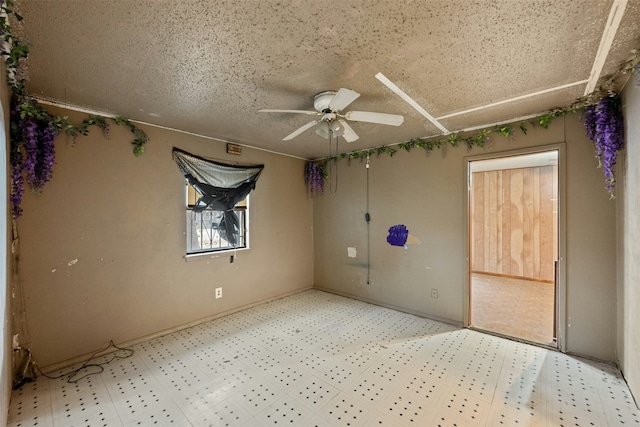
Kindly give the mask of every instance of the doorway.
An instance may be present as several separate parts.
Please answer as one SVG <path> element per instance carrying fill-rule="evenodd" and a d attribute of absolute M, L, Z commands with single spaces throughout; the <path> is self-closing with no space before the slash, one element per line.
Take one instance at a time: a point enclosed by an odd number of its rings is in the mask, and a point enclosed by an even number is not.
<path fill-rule="evenodd" d="M 468 325 L 473 328 L 557 348 L 558 300 L 559 219 L 558 210 L 559 191 L 558 148 L 533 153 L 505 155 L 468 161 L 469 197 L 468 211 L 469 221 L 469 290 Z"/>

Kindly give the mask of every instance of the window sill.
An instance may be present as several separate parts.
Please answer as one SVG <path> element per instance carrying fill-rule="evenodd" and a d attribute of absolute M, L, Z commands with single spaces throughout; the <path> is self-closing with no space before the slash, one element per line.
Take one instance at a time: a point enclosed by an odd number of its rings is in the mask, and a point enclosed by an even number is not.
<path fill-rule="evenodd" d="M 207 260 L 220 258 L 233 257 L 239 252 L 243 252 L 249 250 L 250 248 L 247 247 L 243 248 L 234 249 L 211 252 L 206 252 L 202 253 L 188 254 L 184 256 L 185 262 L 190 262 Z"/>

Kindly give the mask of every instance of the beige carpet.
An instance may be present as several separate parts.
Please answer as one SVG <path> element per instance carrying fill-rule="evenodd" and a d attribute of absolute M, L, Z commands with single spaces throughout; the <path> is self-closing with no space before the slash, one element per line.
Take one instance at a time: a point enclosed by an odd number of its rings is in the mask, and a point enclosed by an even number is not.
<path fill-rule="evenodd" d="M 538 343 L 553 345 L 554 285 L 547 283 L 499 277 L 472 273 L 471 298 L 471 326 L 477 328 L 531 341 Z"/>

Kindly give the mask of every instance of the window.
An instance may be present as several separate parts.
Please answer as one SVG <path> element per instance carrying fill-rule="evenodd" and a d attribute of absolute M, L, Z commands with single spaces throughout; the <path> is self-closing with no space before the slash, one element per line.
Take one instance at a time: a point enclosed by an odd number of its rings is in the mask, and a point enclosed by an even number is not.
<path fill-rule="evenodd" d="M 196 156 L 174 147 L 172 151 L 172 156 L 186 180 L 187 255 L 208 254 L 248 247 L 248 195 L 254 188 L 265 165 L 232 165 Z"/>
<path fill-rule="evenodd" d="M 235 244 L 228 241 L 227 230 L 225 226 L 225 212 L 208 207 L 198 212 L 193 209 L 201 195 L 193 186 L 187 184 L 187 207 L 186 211 L 187 227 L 187 251 L 188 255 L 230 250 L 248 247 L 248 206 L 249 196 L 237 203 L 232 212 L 237 218 L 238 225 L 231 228 L 234 232 Z"/>

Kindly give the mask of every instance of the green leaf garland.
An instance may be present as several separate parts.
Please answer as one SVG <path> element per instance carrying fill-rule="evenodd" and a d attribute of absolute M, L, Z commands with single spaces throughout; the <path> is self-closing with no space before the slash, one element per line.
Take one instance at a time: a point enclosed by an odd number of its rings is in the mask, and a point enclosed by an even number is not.
<path fill-rule="evenodd" d="M 5 59 L 7 82 L 12 92 L 12 111 L 18 112 L 11 115 L 11 190 L 12 209 L 14 218 L 19 217 L 22 211 L 20 207 L 26 173 L 28 182 L 35 186 L 33 176 L 34 159 L 46 158 L 49 166 L 55 163 L 55 154 L 52 140 L 61 133 L 67 134 L 75 141 L 79 135 L 88 135 L 90 128 L 95 126 L 101 129 L 105 138 L 109 138 L 109 121 L 128 128 L 134 136 L 132 143 L 134 156 L 141 155 L 148 140 L 146 133 L 137 127 L 128 119 L 122 116 L 108 117 L 92 115 L 78 124 L 71 122 L 67 116 L 56 116 L 51 114 L 40 104 L 36 98 L 26 93 L 26 63 L 29 53 L 29 45 L 13 36 L 10 20 L 12 18 L 19 23 L 23 21 L 22 17 L 13 10 L 13 0 L 0 0 L 0 53 Z M 45 175 L 46 179 L 37 181 L 38 190 L 51 178 L 50 170 Z M 18 129 L 30 129 L 23 132 Z M 40 129 L 39 133 L 33 129 Z M 48 132 L 41 130 L 46 128 Z"/>
<path fill-rule="evenodd" d="M 351 160 L 359 158 L 368 158 L 371 153 L 375 153 L 378 157 L 383 154 L 388 154 L 391 158 L 399 149 L 409 152 L 415 148 L 421 148 L 429 152 L 446 146 L 457 147 L 463 144 L 469 151 L 474 147 L 485 147 L 492 133 L 496 133 L 508 138 L 514 138 L 514 124 L 505 124 L 479 130 L 474 134 L 463 138 L 459 133 L 452 133 L 438 139 L 430 138 L 417 138 L 397 144 L 398 149 L 386 145 L 366 150 L 358 150 L 310 162 L 325 166 L 328 162 L 335 161 L 347 157 Z M 631 56 L 621 64 L 616 72 L 602 78 L 602 83 L 592 93 L 577 99 L 567 107 L 554 109 L 533 119 L 515 124 L 523 134 L 527 135 L 529 127 L 539 126 L 547 130 L 554 119 L 571 113 L 582 112 L 588 107 L 598 104 L 603 98 L 616 96 L 615 82 L 620 76 L 635 72 L 640 74 L 640 50 L 631 50 Z M 611 194 L 613 190 L 612 183 L 607 189 Z"/>

